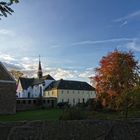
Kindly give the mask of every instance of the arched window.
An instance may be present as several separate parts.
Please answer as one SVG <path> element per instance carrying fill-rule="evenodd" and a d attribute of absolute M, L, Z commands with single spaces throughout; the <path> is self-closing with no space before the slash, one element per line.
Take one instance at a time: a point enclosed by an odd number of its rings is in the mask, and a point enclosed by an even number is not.
<path fill-rule="evenodd" d="M 85 103 L 85 99 L 83 97 L 83 103 Z"/>
<path fill-rule="evenodd" d="M 40 85 L 40 92 L 39 96 L 42 97 L 42 87 Z"/>
<path fill-rule="evenodd" d="M 30 92 L 28 92 L 28 98 L 30 98 Z"/>

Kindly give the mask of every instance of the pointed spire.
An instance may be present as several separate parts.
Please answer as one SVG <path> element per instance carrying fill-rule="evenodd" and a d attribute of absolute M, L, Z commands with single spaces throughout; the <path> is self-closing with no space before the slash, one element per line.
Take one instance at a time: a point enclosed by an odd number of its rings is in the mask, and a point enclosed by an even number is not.
<path fill-rule="evenodd" d="M 43 74 L 41 65 L 40 56 L 39 54 L 39 60 L 38 73 L 37 74 L 39 79 L 42 78 Z"/>

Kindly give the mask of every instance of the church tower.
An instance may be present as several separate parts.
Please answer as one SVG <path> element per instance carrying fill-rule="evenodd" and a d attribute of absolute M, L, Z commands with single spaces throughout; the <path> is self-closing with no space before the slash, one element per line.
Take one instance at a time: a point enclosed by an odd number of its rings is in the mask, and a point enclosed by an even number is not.
<path fill-rule="evenodd" d="M 41 79 L 43 75 L 41 64 L 40 57 L 39 55 L 39 63 L 37 75 L 39 79 Z"/>

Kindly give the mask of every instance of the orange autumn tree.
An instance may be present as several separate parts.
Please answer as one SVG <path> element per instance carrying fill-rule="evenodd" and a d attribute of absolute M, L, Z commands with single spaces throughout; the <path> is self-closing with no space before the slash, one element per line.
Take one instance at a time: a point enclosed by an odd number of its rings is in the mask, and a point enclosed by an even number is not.
<path fill-rule="evenodd" d="M 100 63 L 99 67 L 95 69 L 96 74 L 94 78 L 94 79 L 96 83 L 97 99 L 102 102 L 103 105 L 115 109 L 117 108 L 117 104 L 119 97 L 121 97 L 123 94 L 131 92 L 137 84 L 139 79 L 139 70 L 138 61 L 135 60 L 134 57 L 133 53 L 131 51 L 127 52 L 124 52 L 116 50 L 114 51 L 108 54 L 108 55 L 104 57 L 100 60 Z"/>

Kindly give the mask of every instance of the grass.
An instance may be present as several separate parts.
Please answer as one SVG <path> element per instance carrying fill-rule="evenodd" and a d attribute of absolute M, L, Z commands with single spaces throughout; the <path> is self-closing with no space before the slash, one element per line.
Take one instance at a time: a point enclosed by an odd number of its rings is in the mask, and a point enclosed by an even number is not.
<path fill-rule="evenodd" d="M 58 109 L 39 109 L 37 110 L 24 111 L 18 112 L 16 114 L 12 115 L 0 115 L 0 121 L 22 121 L 26 120 L 26 121 L 41 120 L 58 120 L 62 112 L 62 110 Z"/>
<path fill-rule="evenodd" d="M 17 112 L 16 114 L 12 115 L 0 115 L 0 121 L 4 122 L 11 121 L 25 121 L 42 120 L 59 120 L 59 118 L 61 115 L 63 111 L 62 109 L 37 109 L 39 110 L 35 110 L 25 111 Z M 118 112 L 105 112 L 89 111 L 91 112 L 87 112 L 87 114 L 88 118 L 95 119 L 104 119 L 111 120 L 120 119 L 124 119 L 124 115 L 122 113 Z M 129 111 L 128 114 L 128 118 L 140 118 L 140 111 Z"/>
<path fill-rule="evenodd" d="M 121 112 L 100 112 L 92 111 L 94 112 L 89 112 L 89 114 L 90 118 L 97 119 L 105 119 L 109 120 L 124 119 L 125 117 L 125 115 Z M 140 118 L 140 111 L 129 111 L 128 114 L 128 118 Z"/>

